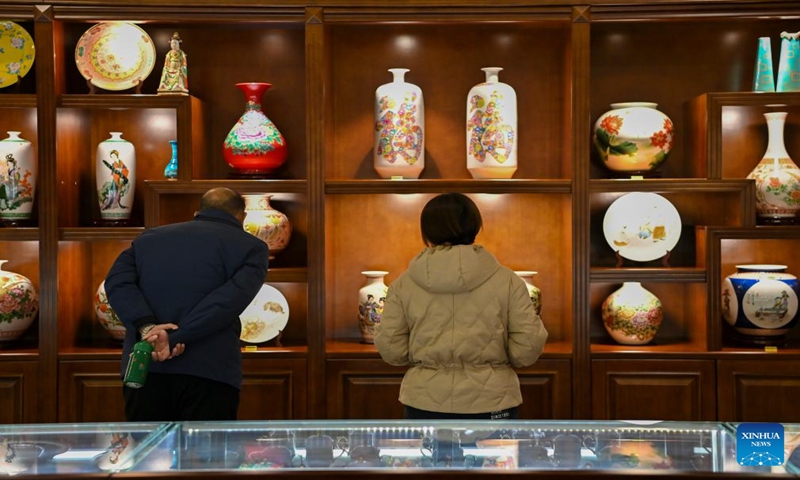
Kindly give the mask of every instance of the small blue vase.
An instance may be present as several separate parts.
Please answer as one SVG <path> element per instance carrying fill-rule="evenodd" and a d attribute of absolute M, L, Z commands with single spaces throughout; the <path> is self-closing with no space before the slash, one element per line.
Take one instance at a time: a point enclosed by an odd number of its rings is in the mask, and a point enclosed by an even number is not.
<path fill-rule="evenodd" d="M 178 167 L 177 140 L 170 140 L 171 149 L 172 153 L 169 162 L 165 168 L 164 173 L 165 178 L 170 179 L 177 179 Z"/>

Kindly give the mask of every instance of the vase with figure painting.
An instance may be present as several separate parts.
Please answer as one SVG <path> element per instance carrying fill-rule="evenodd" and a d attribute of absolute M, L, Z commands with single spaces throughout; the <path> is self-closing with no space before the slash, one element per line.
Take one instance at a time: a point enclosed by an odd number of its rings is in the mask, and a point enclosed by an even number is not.
<path fill-rule="evenodd" d="M 374 330 L 376 325 L 380 323 L 388 288 L 384 281 L 385 276 L 388 275 L 388 271 L 365 271 L 361 272 L 366 278 L 365 284 L 359 289 L 358 296 L 358 321 L 363 343 L 374 344 Z"/>
<path fill-rule="evenodd" d="M 103 222 L 112 223 L 125 223 L 130 219 L 134 200 L 136 181 L 136 150 L 132 143 L 122 138 L 122 132 L 109 132 L 112 137 L 99 143 L 96 150 L 96 160 L 95 167 L 97 192 L 101 218 Z"/>
<path fill-rule="evenodd" d="M 779 225 L 794 224 L 797 220 L 797 215 L 800 210 L 800 170 L 790 157 L 786 149 L 784 141 L 784 128 L 788 112 L 772 112 L 764 114 L 767 123 L 768 137 L 768 144 L 767 149 L 761 160 L 749 174 L 746 178 L 755 180 L 756 192 L 756 209 L 758 223 Z"/>
<path fill-rule="evenodd" d="M 8 131 L 9 137 L 0 142 L 0 221 L 9 226 L 18 226 L 23 225 L 31 218 L 34 200 L 37 172 L 37 161 L 31 142 L 20 137 L 21 132 L 15 131 Z"/>
<path fill-rule="evenodd" d="M 255 177 L 272 174 L 285 162 L 288 152 L 286 141 L 273 122 L 265 114 L 262 109 L 262 97 L 267 90 L 273 86 L 269 83 L 254 82 L 250 83 L 237 83 L 236 87 L 242 91 L 246 98 L 246 104 L 245 111 L 241 116 L 225 138 L 223 148 L 223 155 L 228 165 L 234 169 L 234 176 Z"/>
<path fill-rule="evenodd" d="M 485 73 L 485 81 L 472 87 L 467 98 L 466 132 L 467 168 L 474 179 L 507 179 L 512 177 L 517 169 L 518 134 L 517 129 L 517 97 L 513 87 L 499 81 L 499 72 L 504 69 L 497 67 L 481 68 Z"/>
<path fill-rule="evenodd" d="M 410 179 L 418 179 L 425 166 L 425 140 L 424 135 L 425 117 L 422 91 L 418 86 L 405 81 L 404 76 L 410 70 L 402 68 L 393 68 L 388 70 L 393 76 L 393 81 L 377 88 L 375 94 L 374 117 L 375 121 L 374 148 L 374 167 L 381 178 L 387 179 L 395 177 Z"/>

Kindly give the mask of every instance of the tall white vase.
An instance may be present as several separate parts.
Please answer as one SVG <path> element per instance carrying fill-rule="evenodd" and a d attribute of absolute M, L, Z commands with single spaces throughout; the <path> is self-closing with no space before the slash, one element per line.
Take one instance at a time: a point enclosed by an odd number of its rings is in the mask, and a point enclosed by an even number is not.
<path fill-rule="evenodd" d="M 385 271 L 364 271 L 360 273 L 366 277 L 366 281 L 359 291 L 358 318 L 361 335 L 364 343 L 374 343 L 374 331 L 375 327 L 381 320 L 388 288 L 384 281 L 385 276 L 389 273 Z"/>
<path fill-rule="evenodd" d="M 122 132 L 110 132 L 111 138 L 99 143 L 96 152 L 96 181 L 101 217 L 104 221 L 115 221 L 126 220 L 130 218 L 135 195 L 136 153 L 133 144 L 121 138 Z"/>
<path fill-rule="evenodd" d="M 243 224 L 244 230 L 265 242 L 269 248 L 269 260 L 274 259 L 277 254 L 282 252 L 288 244 L 292 233 L 292 226 L 287 216 L 270 205 L 271 194 L 244 194 L 245 206 L 245 218 Z"/>
<path fill-rule="evenodd" d="M 30 141 L 20 138 L 20 132 L 14 131 L 8 131 L 9 137 L 0 142 L 0 219 L 7 223 L 13 223 L 30 219 L 34 200 L 37 172 L 37 160 Z"/>
<path fill-rule="evenodd" d="M 374 147 L 374 168 L 382 178 L 402 177 L 409 179 L 418 179 L 425 165 L 425 144 L 424 131 L 425 119 L 423 95 L 420 87 L 404 81 L 404 75 L 410 70 L 402 68 L 392 68 L 393 81 L 377 88 L 375 94 L 374 116 L 375 122 Z"/>
<path fill-rule="evenodd" d="M 467 167 L 474 179 L 498 179 L 511 178 L 517 169 L 517 151 L 518 147 L 517 130 L 517 102 L 515 90 L 508 85 L 499 81 L 498 75 L 502 68 L 496 67 L 482 68 L 486 75 L 485 81 L 473 87 L 468 94 L 467 103 L 466 128 Z"/>
<path fill-rule="evenodd" d="M 789 156 L 784 143 L 784 128 L 787 112 L 764 113 L 768 128 L 768 147 L 762 159 L 748 175 L 747 179 L 754 179 L 756 187 L 756 209 L 759 223 L 776 224 L 785 224 L 794 222 L 800 209 L 800 169 Z"/>
<path fill-rule="evenodd" d="M 8 260 L 0 260 L 0 342 L 12 341 L 21 337 L 34 320 L 38 311 L 38 295 L 31 281 L 26 277 L 20 274 L 4 270 L 2 266 Z"/>

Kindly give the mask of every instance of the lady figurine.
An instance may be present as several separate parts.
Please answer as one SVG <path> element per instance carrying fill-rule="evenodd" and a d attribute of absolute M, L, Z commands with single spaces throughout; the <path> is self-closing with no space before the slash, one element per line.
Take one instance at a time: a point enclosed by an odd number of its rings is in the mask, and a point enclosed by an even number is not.
<path fill-rule="evenodd" d="M 177 94 L 188 95 L 188 81 L 187 58 L 186 54 L 180 49 L 181 40 L 178 33 L 174 32 L 170 42 L 170 50 L 166 55 L 160 83 L 157 92 L 159 94 Z"/>

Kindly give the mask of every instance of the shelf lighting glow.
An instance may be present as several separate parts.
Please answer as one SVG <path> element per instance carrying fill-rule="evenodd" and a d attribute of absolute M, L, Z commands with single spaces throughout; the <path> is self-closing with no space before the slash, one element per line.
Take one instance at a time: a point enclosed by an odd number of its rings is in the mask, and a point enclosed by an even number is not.
<path fill-rule="evenodd" d="M 418 45 L 417 39 L 410 35 L 400 35 L 394 40 L 395 47 L 399 50 L 406 51 L 408 54 L 416 50 Z"/>

